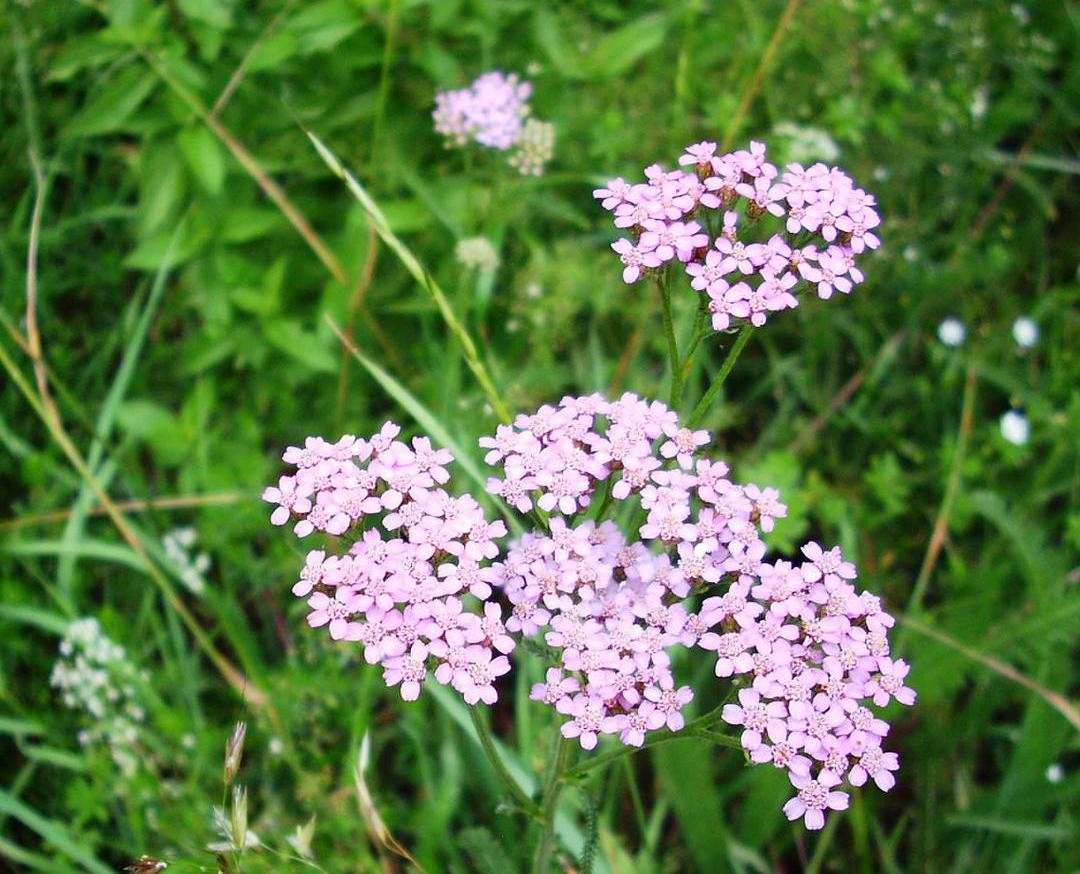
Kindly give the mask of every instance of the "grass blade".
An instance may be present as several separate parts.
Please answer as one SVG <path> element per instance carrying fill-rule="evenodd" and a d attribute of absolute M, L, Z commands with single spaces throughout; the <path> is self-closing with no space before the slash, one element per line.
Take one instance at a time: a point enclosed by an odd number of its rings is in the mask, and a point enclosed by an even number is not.
<path fill-rule="evenodd" d="M 113 869 L 101 862 L 91 850 L 71 836 L 65 827 L 53 820 L 46 818 L 29 806 L 0 788 L 0 813 L 10 816 L 37 834 L 46 842 L 93 874 L 113 874 Z"/>
<path fill-rule="evenodd" d="M 444 292 L 407 246 L 393 233 L 384 214 L 364 188 L 341 163 L 334 153 L 312 132 L 306 131 L 308 136 L 322 159 L 333 173 L 344 181 L 349 190 L 368 214 L 378 235 L 397 256 L 408 271 L 434 300 L 447 326 L 460 343 L 467 363 L 479 382 L 495 414 L 504 422 L 509 422 L 511 417 L 496 388 L 489 372 L 480 357 L 477 347 L 465 327 L 456 316 Z"/>
<path fill-rule="evenodd" d="M 394 400 L 416 420 L 426 432 L 451 451 L 457 461 L 480 488 L 481 499 L 486 500 L 486 478 L 470 453 L 464 450 L 439 421 L 437 417 L 389 373 L 369 358 L 354 345 L 328 314 L 326 320 L 345 347 Z M 515 531 L 521 531 L 520 524 L 500 500 L 494 504 Z"/>

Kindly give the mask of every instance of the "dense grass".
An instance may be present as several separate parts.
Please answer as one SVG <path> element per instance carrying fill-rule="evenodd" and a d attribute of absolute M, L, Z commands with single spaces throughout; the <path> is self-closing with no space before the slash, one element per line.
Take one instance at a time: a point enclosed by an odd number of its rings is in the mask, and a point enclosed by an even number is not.
<path fill-rule="evenodd" d="M 778 771 L 746 767 L 738 752 L 684 740 L 643 753 L 566 793 L 559 870 L 575 870 L 581 839 L 598 834 L 593 871 L 1074 871 L 1079 864 L 1076 642 L 1080 619 L 1080 341 L 1076 192 L 1077 16 L 1066 3 L 709 2 L 532 4 L 521 0 L 322 0 L 312 3 L 118 0 L 6 3 L 0 9 L 0 150 L 2 331 L 0 594 L 0 869 L 109 872 L 143 852 L 170 860 L 177 871 L 214 870 L 211 807 L 221 802 L 222 749 L 236 719 L 249 721 L 243 768 L 252 828 L 274 849 L 314 815 L 314 857 L 326 872 L 410 869 L 380 848 L 358 806 L 353 771 L 364 734 L 373 747 L 366 778 L 379 816 L 426 871 L 518 872 L 535 836 L 510 808 L 462 706 L 442 694 L 405 706 L 355 654 L 307 631 L 289 588 L 301 555 L 269 526 L 257 491 L 278 475 L 280 448 L 309 434 L 369 433 L 387 416 L 428 432 L 433 419 L 468 456 L 496 420 L 456 333 L 304 133 L 310 129 L 356 173 L 400 239 L 438 282 L 510 411 L 536 406 L 565 392 L 626 389 L 662 396 L 665 352 L 655 291 L 621 284 L 609 221 L 589 195 L 606 178 L 673 161 L 687 142 L 767 140 L 776 159 L 804 159 L 790 125 L 823 131 L 840 147 L 838 162 L 880 199 L 883 245 L 851 299 L 809 302 L 756 333 L 707 422 L 740 478 L 780 486 L 793 511 L 773 539 L 784 550 L 811 536 L 840 543 L 901 618 L 898 641 L 921 701 L 893 729 L 903 766 L 896 791 L 855 793 L 852 809 L 812 836 L 778 812 L 787 788 Z M 556 160 L 543 178 L 522 180 L 485 155 L 446 150 L 430 126 L 433 93 L 496 67 L 532 77 L 535 111 L 558 128 Z M 146 713 L 135 774 L 121 778 L 106 749 L 77 743 L 87 717 L 64 707 L 48 680 L 66 622 L 93 615 L 146 676 L 135 690 Z M 542 774 L 551 751 L 551 713 L 522 701 L 540 663 L 525 666 L 490 719 L 514 769 Z M 188 589 L 161 536 L 190 525 L 211 562 L 201 595 Z M 502 262 L 495 274 L 464 271 L 452 258 L 456 241 L 481 234 L 496 243 Z M 701 396 L 723 353 L 715 339 L 688 383 L 686 410 Z M 1003 440 L 997 421 L 1011 407 L 1026 411 L 1032 439 L 1022 448 Z M 258 850 L 244 856 L 244 871 L 303 870 L 303 863 Z M 25 338 L 39 334 L 54 409 L 42 401 Z M 954 350 L 937 342 L 937 325 L 950 314 L 966 321 L 968 342 Z M 1009 328 L 1024 313 L 1042 326 L 1036 347 L 1019 350 Z M 36 325 L 27 319 L 27 256 L 37 251 Z M 350 333 L 366 365 L 345 351 L 331 323 Z M 694 298 L 684 290 L 675 315 L 689 322 Z"/>

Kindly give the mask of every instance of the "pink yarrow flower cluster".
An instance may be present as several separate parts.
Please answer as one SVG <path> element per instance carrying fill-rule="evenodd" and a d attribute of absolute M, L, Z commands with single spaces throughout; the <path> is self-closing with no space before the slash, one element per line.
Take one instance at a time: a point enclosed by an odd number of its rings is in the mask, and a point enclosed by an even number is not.
<path fill-rule="evenodd" d="M 351 546 L 338 554 L 325 547 L 310 551 L 293 593 L 308 602 L 310 626 L 327 627 L 332 639 L 360 642 L 366 662 L 382 665 L 386 682 L 412 701 L 429 677 L 455 688 L 469 704 L 493 703 L 518 637 L 533 637 L 552 657 L 544 682 L 534 685 L 530 696 L 562 714 L 561 733 L 591 750 L 605 734 L 640 747 L 651 731 L 681 731 L 694 692 L 675 678 L 671 654 L 680 647 L 714 654 L 714 674 L 738 687 L 737 703 L 725 704 L 718 717 L 741 730 L 741 743 L 753 762 L 785 768 L 796 791 L 783 812 L 821 829 L 827 811 L 847 807 L 845 784 L 892 789 L 900 760 L 882 746 L 891 728 L 871 707 L 915 703 L 905 661 L 893 658 L 887 636 L 894 623 L 875 595 L 855 590 L 856 568 L 835 548 L 806 543 L 801 561 L 768 560 L 764 537 L 787 512 L 776 489 L 733 483 L 727 464 L 704 457 L 710 434 L 685 427 L 670 408 L 627 392 L 614 402 L 599 395 L 571 397 L 521 416 L 480 441 L 488 462 L 503 473 L 488 482 L 488 491 L 544 524 L 501 548 L 505 524 L 488 519 L 471 496 L 454 497 L 444 489 L 452 456 L 420 436 L 405 444 L 393 422 L 368 439 L 344 436 L 334 444 L 314 436 L 282 456 L 297 469 L 264 492 L 274 525 L 293 524 L 296 535 L 351 535 Z M 625 503 L 636 530 L 623 532 L 604 512 Z"/>
<path fill-rule="evenodd" d="M 483 146 L 503 151 L 511 149 L 521 138 L 524 122 L 530 111 L 528 101 L 532 91 L 531 83 L 520 80 L 516 74 L 504 74 L 498 70 L 481 74 L 469 87 L 436 93 L 433 115 L 436 131 L 446 136 L 451 143 L 461 146 L 473 141 Z"/>
<path fill-rule="evenodd" d="M 454 497 L 443 489 L 453 457 L 447 450 L 433 448 L 428 437 L 414 437 L 410 445 L 396 439 L 401 429 L 389 421 L 370 440 L 347 435 L 333 443 L 310 436 L 302 447 L 289 447 L 282 458 L 298 469 L 262 493 L 265 501 L 277 505 L 270 519 L 275 526 L 293 522 L 294 533 L 303 538 L 317 531 L 336 536 L 351 534 L 356 538 L 342 555 L 318 548 L 309 552 L 292 593 L 308 602 L 308 625 L 328 628 L 332 639 L 361 643 L 366 662 L 383 666 L 386 684 L 399 687 L 402 698 L 415 701 L 429 675 L 458 691 L 469 705 L 497 700 L 496 679 L 511 669 L 507 656 L 515 646 L 503 623 L 501 606 L 491 598 L 498 575 L 489 562 L 500 554 L 497 541 L 507 534 L 503 521 L 489 521 L 471 496 Z"/>
<path fill-rule="evenodd" d="M 846 809 L 849 796 L 836 788 L 845 780 L 856 787 L 871 780 L 885 792 L 894 786 L 899 757 L 881 748 L 891 726 L 867 705 L 882 707 L 895 700 L 905 705 L 915 704 L 915 692 L 904 684 L 910 667 L 902 660 L 891 657 L 888 633 L 896 620 L 883 610 L 876 595 L 855 590 L 856 567 L 844 559 L 838 546 L 826 551 L 814 541 L 802 546 L 804 560 L 797 565 L 787 561 L 761 562 L 752 573 L 749 595 L 756 607 L 752 622 L 740 624 L 731 647 L 741 650 L 730 666 L 732 676 L 745 676 L 751 684 L 738 692 L 738 703 L 724 706 L 723 721 L 742 727 L 741 743 L 755 763 L 770 763 L 787 771 L 797 794 L 783 808 L 789 819 L 804 818 L 808 829 L 821 829 L 827 809 Z"/>
<path fill-rule="evenodd" d="M 706 295 L 713 328 L 721 332 L 740 322 L 762 326 L 772 313 L 798 306 L 798 291 L 811 286 L 823 300 L 837 291 L 847 294 L 865 278 L 855 262 L 868 249 L 875 249 L 881 244 L 874 230 L 880 223 L 874 197 L 861 189 L 842 170 L 819 163 L 808 168 L 790 163 L 783 172 L 767 161 L 765 144 L 752 142 L 749 149 L 718 155 L 716 143 L 702 142 L 689 146 L 679 160 L 680 169 L 666 171 L 656 163 L 645 169 L 646 183 L 632 183 L 618 177 L 593 193 L 613 216 L 615 226 L 632 234 L 611 245 L 622 261 L 624 282 L 633 283 L 670 263 L 681 263 L 694 289 Z M 769 222 L 779 229 L 768 234 Z"/>
<path fill-rule="evenodd" d="M 723 720 L 743 727 L 742 742 L 754 761 L 786 768 L 798 793 L 784 809 L 790 818 L 804 817 L 809 828 L 821 828 L 826 810 L 846 807 L 847 795 L 835 788 L 844 779 L 857 786 L 870 779 L 887 791 L 899 759 L 880 747 L 889 727 L 865 704 L 914 703 L 914 694 L 904 683 L 908 665 L 890 658 L 887 634 L 894 622 L 873 595 L 854 591 L 855 568 L 839 552 L 808 543 L 799 567 L 785 561 L 767 562 L 763 536 L 786 511 L 776 490 L 732 483 L 726 465 L 699 456 L 710 435 L 682 427 L 671 409 L 628 393 L 612 403 L 599 396 L 572 397 L 519 418 L 480 443 L 506 476 L 490 480 L 489 489 L 524 511 L 536 506 L 554 512 L 549 532 L 527 534 L 510 545 L 506 558 L 493 566 L 512 608 L 506 626 L 511 632 L 540 637 L 557 660 L 531 694 L 565 716 L 562 732 L 591 750 L 603 734 L 617 735 L 626 745 L 641 745 L 650 731 L 682 728 L 692 689 L 679 685 L 672 673 L 670 651 L 679 646 L 716 653 L 715 674 L 724 679 L 746 676 L 750 683 L 722 713 Z M 612 523 L 583 517 L 601 490 L 607 501 L 636 501 L 645 515 L 632 541 Z"/>

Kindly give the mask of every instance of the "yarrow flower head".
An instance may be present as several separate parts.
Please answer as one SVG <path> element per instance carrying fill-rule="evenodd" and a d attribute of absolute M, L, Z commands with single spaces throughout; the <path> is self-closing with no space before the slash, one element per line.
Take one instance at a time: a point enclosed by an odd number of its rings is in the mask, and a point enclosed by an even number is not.
<path fill-rule="evenodd" d="M 499 71 L 492 71 L 483 74 L 466 88 L 439 92 L 435 97 L 436 104 L 433 114 L 436 131 L 446 136 L 451 143 L 460 146 L 472 141 L 484 146 L 504 151 L 516 145 L 520 139 L 524 120 L 530 112 L 528 101 L 532 91 L 531 83 L 520 80 L 516 74 L 505 74 Z"/>
<path fill-rule="evenodd" d="M 811 288 L 824 300 L 836 293 L 848 294 L 865 278 L 856 263 L 863 253 L 881 245 L 875 229 L 880 223 L 873 196 L 861 189 L 840 169 L 819 163 L 806 167 L 790 163 L 782 172 L 767 160 L 765 144 L 752 142 L 749 149 L 718 155 L 716 143 L 706 141 L 689 146 L 678 160 L 680 169 L 666 171 L 657 164 L 645 169 L 646 183 L 631 184 L 620 178 L 593 192 L 603 208 L 612 213 L 615 226 L 631 233 L 612 244 L 624 266 L 623 281 L 633 283 L 669 262 L 681 262 L 693 288 L 707 296 L 714 330 L 725 331 L 738 322 L 762 326 L 773 313 L 798 306 L 798 291 Z M 769 234 L 768 221 L 777 227 Z"/>
<path fill-rule="evenodd" d="M 523 175 L 540 176 L 553 155 L 555 134 L 553 125 L 531 117 L 531 108 L 528 101 L 532 93 L 532 83 L 520 79 L 516 74 L 491 71 L 481 75 L 466 88 L 443 91 L 436 94 L 433 115 L 436 131 L 444 135 L 448 146 L 465 146 L 471 142 L 481 146 L 509 153 L 508 163 Z"/>
<path fill-rule="evenodd" d="M 488 520 L 476 500 L 444 491 L 451 455 L 418 436 L 406 445 L 392 422 L 369 438 L 309 439 L 282 456 L 297 469 L 265 492 L 274 525 L 292 524 L 297 535 L 354 533 L 354 542 L 343 555 L 321 548 L 310 552 L 292 592 L 307 601 L 311 626 L 327 627 L 333 639 L 360 642 L 367 662 L 382 665 L 386 682 L 412 701 L 429 681 L 453 686 L 469 704 L 496 702 L 498 678 L 510 670 L 508 657 L 525 637 L 551 656 L 543 682 L 533 685 L 529 696 L 562 716 L 561 733 L 591 751 L 606 734 L 629 746 L 642 746 L 651 732 L 682 730 L 695 692 L 676 677 L 673 654 L 680 649 L 710 653 L 717 678 L 740 685 L 738 696 L 718 716 L 741 731 L 741 742 L 753 762 L 785 769 L 797 793 L 783 809 L 813 829 L 822 827 L 826 811 L 844 809 L 848 798 L 841 783 L 891 788 L 900 761 L 882 747 L 891 728 L 872 707 L 915 704 L 907 663 L 891 655 L 888 634 L 895 622 L 872 593 L 856 590 L 857 569 L 838 548 L 807 542 L 798 561 L 769 558 L 763 536 L 788 512 L 775 489 L 732 481 L 727 464 L 707 457 L 710 434 L 685 426 L 668 406 L 627 393 L 613 401 L 597 394 L 565 399 L 520 416 L 479 441 L 487 463 L 497 470 L 486 489 L 538 525 L 504 546 L 506 526 Z M 624 531 L 604 513 L 625 505 L 635 527 Z"/>
<path fill-rule="evenodd" d="M 397 439 L 401 428 L 389 421 L 369 439 L 347 435 L 332 443 L 318 437 L 308 437 L 303 447 L 289 447 L 282 457 L 298 469 L 263 492 L 263 499 L 277 506 L 270 519 L 276 526 L 292 522 L 294 532 L 302 538 L 318 532 L 339 537 L 351 531 L 355 539 L 342 554 L 321 548 L 310 550 L 292 594 L 307 601 L 309 626 L 327 628 L 332 639 L 361 643 L 366 662 L 382 665 L 387 684 L 398 687 L 404 699 L 415 700 L 430 675 L 439 683 L 451 685 L 470 703 L 495 701 L 494 681 L 510 669 L 506 656 L 515 645 L 502 628 L 500 606 L 489 601 L 496 573 L 488 564 L 500 552 L 495 542 L 507 533 L 504 522 L 488 520 L 479 504 L 470 496 L 454 497 L 443 489 L 453 456 L 420 435 L 407 444 Z"/>
<path fill-rule="evenodd" d="M 767 560 L 762 534 L 787 513 L 775 489 L 732 483 L 726 465 L 703 457 L 710 435 L 686 428 L 667 406 L 628 394 L 613 402 L 599 396 L 571 397 L 518 418 L 481 441 L 489 462 L 503 470 L 487 487 L 526 513 L 536 508 L 553 513 L 548 530 L 529 533 L 511 543 L 504 560 L 494 563 L 498 586 L 513 606 L 506 627 L 510 632 L 540 638 L 557 659 L 530 696 L 563 714 L 562 733 L 591 750 L 605 733 L 638 747 L 653 730 L 682 728 L 693 691 L 674 677 L 671 654 L 678 647 L 714 652 L 717 678 L 744 677 L 747 684 L 721 714 L 724 721 L 742 728 L 742 743 L 753 761 L 787 769 L 797 793 L 784 812 L 820 829 L 826 810 L 846 808 L 847 794 L 836 788 L 846 777 L 854 786 L 872 778 L 883 790 L 891 787 L 898 757 L 880 750 L 890 727 L 866 705 L 914 704 L 915 694 L 906 684 L 907 663 L 891 658 L 887 634 L 895 622 L 873 594 L 855 590 L 856 567 L 835 548 L 806 543 L 801 563 Z M 644 520 L 630 536 L 611 522 L 589 518 L 599 494 L 603 503 L 632 501 L 638 504 Z"/>

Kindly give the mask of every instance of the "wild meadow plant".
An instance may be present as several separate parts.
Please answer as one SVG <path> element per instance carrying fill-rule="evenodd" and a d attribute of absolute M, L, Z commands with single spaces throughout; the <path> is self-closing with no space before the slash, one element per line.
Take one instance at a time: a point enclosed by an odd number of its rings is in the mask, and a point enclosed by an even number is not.
<path fill-rule="evenodd" d="M 587 771 L 676 732 L 743 750 L 749 761 L 786 770 L 795 794 L 782 807 L 787 818 L 821 830 L 827 812 L 849 806 L 844 784 L 892 789 L 899 757 L 883 747 L 891 727 L 870 707 L 915 703 L 905 661 L 891 657 L 889 633 L 895 622 L 875 594 L 856 589 L 857 569 L 837 548 L 807 541 L 795 559 L 768 556 L 764 537 L 788 511 L 775 488 L 732 480 L 728 465 L 708 452 L 713 435 L 698 427 L 751 335 L 772 313 L 797 306 L 800 288 L 826 299 L 863 281 L 856 261 L 878 245 L 875 200 L 836 167 L 789 165 L 781 176 L 760 142 L 725 156 L 707 141 L 688 147 L 675 171 L 647 167 L 644 185 L 613 180 L 595 194 L 631 236 L 615 242 L 627 284 L 649 277 L 659 288 L 668 343 L 671 393 L 667 403 L 638 396 L 571 395 L 505 422 L 479 441 L 492 472 L 486 488 L 516 532 L 484 508 L 488 497 L 450 493 L 452 455 L 421 434 L 406 442 L 394 421 L 370 436 L 311 437 L 282 456 L 295 470 L 264 491 L 274 526 L 290 525 L 300 539 L 318 536 L 291 591 L 309 605 L 308 624 L 345 643 L 355 643 L 408 702 L 433 683 L 453 689 L 468 704 L 485 750 L 522 811 L 543 823 L 532 870 L 548 872 L 555 839 L 555 813 L 561 787 Z M 477 706 L 500 703 L 500 682 L 520 658 L 540 659 L 545 673 L 529 697 L 555 711 L 559 735 L 540 798 L 529 797 L 506 771 Z M 440 95 L 435 123 L 448 136 L 505 150 L 520 140 L 529 88 L 512 77 L 486 73 L 471 89 Z M 708 390 L 690 416 L 679 415 L 690 361 L 710 330 L 725 333 L 741 329 Z M 689 720 L 683 713 L 699 693 L 675 669 L 705 652 L 724 691 L 721 706 Z M 671 313 L 673 284 L 684 274 L 701 297 L 693 338 L 681 356 Z M 573 766 L 574 746 L 590 753 L 606 736 L 622 744 Z"/>
<path fill-rule="evenodd" d="M 471 143 L 508 153 L 508 164 L 524 176 L 540 176 L 554 153 L 554 125 L 532 117 L 529 102 L 533 86 L 515 75 L 492 71 L 483 74 L 466 88 L 444 91 L 437 94 L 433 116 L 436 131 L 445 136 L 447 145 L 462 147 Z"/>

